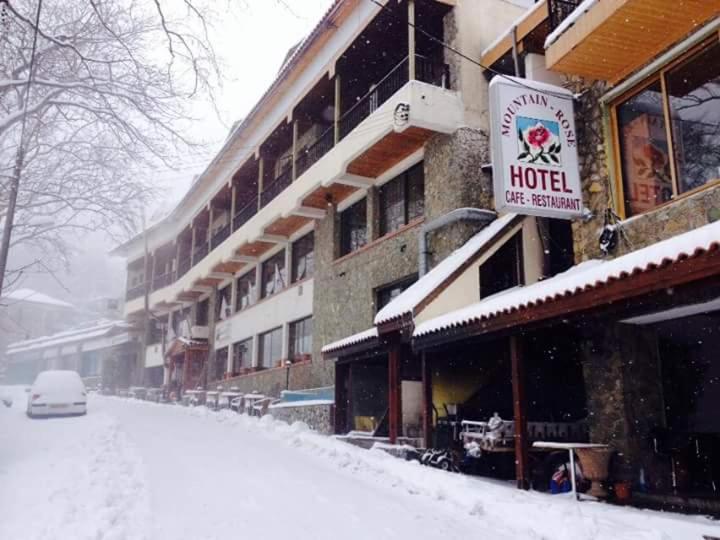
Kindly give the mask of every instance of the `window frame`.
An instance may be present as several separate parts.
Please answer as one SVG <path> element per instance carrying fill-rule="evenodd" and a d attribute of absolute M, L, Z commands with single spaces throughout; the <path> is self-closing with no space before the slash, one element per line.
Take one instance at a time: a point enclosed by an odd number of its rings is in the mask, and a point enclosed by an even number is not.
<path fill-rule="evenodd" d="M 693 189 L 680 192 L 679 185 L 675 149 L 675 144 L 667 84 L 667 76 L 669 72 L 698 56 L 704 49 L 720 44 L 720 36 L 714 34 L 687 50 L 611 101 L 607 106 L 609 114 L 611 143 L 612 171 L 614 178 L 611 183 L 612 191 L 611 196 L 614 209 L 621 219 L 647 214 L 702 191 L 720 185 L 720 178 L 712 180 Z M 619 106 L 648 89 L 652 84 L 660 84 L 661 92 L 663 117 L 668 147 L 668 158 L 673 192 L 670 199 L 648 210 L 628 215 L 625 203 L 626 190 L 622 167 L 620 128 L 617 110 Z"/>
<path fill-rule="evenodd" d="M 257 277 L 256 269 L 254 266 L 253 269 L 235 279 L 236 294 L 235 305 L 235 314 L 251 307 L 257 302 L 258 298 Z M 241 295 L 241 283 L 246 283 L 249 279 L 251 282 L 247 295 L 248 301 L 247 305 L 243 306 L 241 304 L 242 299 L 246 297 L 245 295 Z"/>
<path fill-rule="evenodd" d="M 341 257 L 355 252 L 361 249 L 369 243 L 369 233 L 367 209 L 367 196 L 366 196 L 344 209 L 340 214 L 339 219 L 340 236 L 339 256 Z M 356 223 L 352 218 L 360 214 L 360 205 L 362 205 L 364 240 L 361 244 L 353 248 L 352 235 L 353 231 L 359 231 L 361 227 L 355 227 Z"/>
<path fill-rule="evenodd" d="M 286 289 L 288 285 L 287 280 L 287 270 L 286 249 L 284 248 L 266 259 L 260 263 L 260 275 L 261 279 L 260 288 L 260 298 L 263 299 L 273 296 Z M 266 293 L 266 279 L 265 270 L 266 266 L 276 259 L 282 260 L 282 267 L 280 271 L 281 277 L 283 281 L 282 287 L 276 290 L 275 289 L 270 293 Z M 284 279 L 282 275 L 284 270 Z"/>
<path fill-rule="evenodd" d="M 291 250 L 291 266 L 290 270 L 291 284 L 303 280 L 313 277 L 315 265 L 315 242 L 314 231 L 310 231 L 292 243 Z M 297 277 L 297 269 L 299 262 L 304 259 L 306 266 L 304 275 L 301 277 Z M 309 244 L 312 248 L 300 255 L 299 247 L 306 248 Z M 310 261 L 309 271 L 308 269 L 308 261 Z"/>
<path fill-rule="evenodd" d="M 312 357 L 313 327 L 313 316 L 311 315 L 300 319 L 293 321 L 288 324 L 288 359 L 293 362 L 296 362 L 304 360 L 306 356 Z M 309 338 L 310 346 L 309 351 L 298 354 L 295 351 L 295 346 L 298 341 L 297 336 L 296 329 L 300 324 L 306 332 L 308 323 L 309 325 Z M 303 334 L 301 340 L 307 335 Z"/>
<path fill-rule="evenodd" d="M 229 347 L 225 346 L 215 350 L 215 357 L 213 362 L 214 366 L 215 374 L 215 381 L 223 380 L 227 372 L 227 366 L 229 355 Z M 224 366 L 219 366 L 219 361 L 224 355 Z M 222 372 L 218 377 L 217 371 L 218 367 L 223 367 L 222 368 Z"/>
<path fill-rule="evenodd" d="M 477 283 L 479 294 L 481 301 L 491 296 L 525 284 L 524 247 L 523 231 L 522 228 L 504 242 L 503 242 L 479 265 L 477 273 Z M 515 252 L 514 262 L 515 270 L 515 284 L 502 289 L 493 291 L 487 294 L 483 292 L 483 269 L 489 269 L 488 264 L 505 249 L 512 248 Z"/>
<path fill-rule="evenodd" d="M 424 159 L 408 168 L 379 187 L 377 195 L 378 209 L 378 229 L 380 238 L 393 233 L 399 230 L 413 222 L 423 217 L 425 212 L 425 188 Z M 388 225 L 386 217 L 386 211 L 389 207 L 384 198 L 386 194 L 385 190 L 389 190 L 394 182 L 399 184 L 397 188 L 401 191 L 402 219 L 402 223 L 395 228 L 388 230 Z M 415 171 L 421 171 L 422 185 L 422 213 L 411 217 L 409 212 L 410 207 L 411 180 Z"/>
<path fill-rule="evenodd" d="M 419 277 L 417 273 L 414 273 L 375 288 L 374 292 L 375 308 L 375 313 L 379 312 L 384 307 L 393 301 L 395 298 L 390 298 L 387 302 L 381 305 L 381 295 L 386 292 L 388 292 L 396 288 L 401 287 L 402 289 L 399 294 L 401 294 L 411 286 L 418 281 Z"/>
<path fill-rule="evenodd" d="M 268 369 L 276 366 L 277 361 L 282 361 L 283 333 L 283 326 L 279 326 L 258 334 L 258 358 L 257 367 L 261 369 Z M 278 358 L 272 359 L 270 365 L 265 365 L 264 358 L 265 351 L 264 340 L 265 336 L 270 335 L 278 331 L 280 336 L 278 341 L 280 349 Z M 272 337 L 271 339 L 271 345 L 272 343 Z"/>
<path fill-rule="evenodd" d="M 241 370 L 247 369 L 251 369 L 253 366 L 253 338 L 251 337 L 236 342 L 232 344 L 233 349 L 232 362 L 232 371 L 234 374 L 241 373 Z M 249 357 L 249 366 L 238 366 L 238 356 L 237 351 L 239 351 L 239 345 L 249 344 L 247 349 Z"/>
<path fill-rule="evenodd" d="M 215 321 L 225 321 L 232 317 L 234 313 L 232 302 L 232 282 L 217 290 L 215 306 Z M 225 316 L 221 318 L 222 300 L 225 296 L 228 312 Z"/>

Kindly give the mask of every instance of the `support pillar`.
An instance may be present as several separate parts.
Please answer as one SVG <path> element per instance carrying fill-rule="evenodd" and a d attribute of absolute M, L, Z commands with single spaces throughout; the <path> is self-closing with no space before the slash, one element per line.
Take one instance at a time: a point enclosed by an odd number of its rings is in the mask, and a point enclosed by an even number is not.
<path fill-rule="evenodd" d="M 335 369 L 335 401 L 334 434 L 344 434 L 352 428 L 348 428 L 348 422 L 350 407 L 350 398 L 351 394 L 350 381 L 350 364 L 336 364 Z"/>
<path fill-rule="evenodd" d="M 408 74 L 411 81 L 416 79 L 416 58 L 415 35 L 415 0 L 408 0 Z"/>
<path fill-rule="evenodd" d="M 517 486 L 521 489 L 529 489 L 530 472 L 529 468 L 527 430 L 527 407 L 525 387 L 525 373 L 521 339 L 517 336 L 510 336 L 511 373 L 512 383 L 515 438 L 515 457 Z"/>
<path fill-rule="evenodd" d="M 433 412 L 432 391 L 432 373 L 430 363 L 425 352 L 422 352 L 422 376 L 423 398 L 423 429 L 424 445 L 427 449 L 433 447 L 433 420 L 432 416 Z"/>
<path fill-rule="evenodd" d="M 297 119 L 293 117 L 292 130 L 292 181 L 295 181 L 297 177 L 297 159 L 298 147 L 297 149 L 298 137 L 299 125 Z"/>
<path fill-rule="evenodd" d="M 402 435 L 402 415 L 401 392 L 401 345 L 399 340 L 391 344 L 388 356 L 388 390 L 389 394 L 388 405 L 388 414 L 389 438 L 390 444 L 396 444 L 398 437 Z"/>
<path fill-rule="evenodd" d="M 257 198 L 258 210 L 262 208 L 261 196 L 263 191 L 264 167 L 264 159 L 261 155 L 258 162 L 258 194 Z"/>
<path fill-rule="evenodd" d="M 340 75 L 336 73 L 334 80 L 334 144 L 337 145 L 340 140 L 340 129 L 341 107 L 341 79 Z"/>

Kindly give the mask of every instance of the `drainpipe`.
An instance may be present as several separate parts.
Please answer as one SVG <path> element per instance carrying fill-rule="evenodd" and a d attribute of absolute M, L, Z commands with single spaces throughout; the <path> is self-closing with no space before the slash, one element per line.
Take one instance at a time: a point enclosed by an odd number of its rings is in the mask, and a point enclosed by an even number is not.
<path fill-rule="evenodd" d="M 517 78 L 521 76 L 520 71 L 518 51 L 517 31 L 517 27 L 518 26 L 514 25 L 511 30 L 512 44 L 512 56 L 514 67 L 514 74 Z"/>
<path fill-rule="evenodd" d="M 420 278 L 428 272 L 428 256 L 430 253 L 427 246 L 427 235 L 432 232 L 437 230 L 450 224 L 462 221 L 472 221 L 479 222 L 486 225 L 494 220 L 497 216 L 496 212 L 490 210 L 471 208 L 459 208 L 437 218 L 430 222 L 423 225 L 420 231 L 418 238 L 419 269 L 418 272 Z"/>

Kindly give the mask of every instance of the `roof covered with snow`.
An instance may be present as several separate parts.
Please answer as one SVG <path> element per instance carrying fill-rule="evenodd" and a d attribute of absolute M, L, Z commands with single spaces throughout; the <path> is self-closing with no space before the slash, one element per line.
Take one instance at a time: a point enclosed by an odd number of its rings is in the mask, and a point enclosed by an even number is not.
<path fill-rule="evenodd" d="M 87 341 L 93 339 L 108 336 L 121 331 L 126 331 L 132 327 L 130 324 L 122 320 L 112 320 L 102 319 L 85 325 L 69 330 L 37 338 L 12 343 L 8 345 L 7 354 L 9 355 L 54 347 Z"/>
<path fill-rule="evenodd" d="M 72 304 L 28 288 L 21 288 L 3 295 L 3 299 L 9 299 L 18 302 L 30 302 L 39 304 L 43 304 L 69 308 L 75 308 Z"/>
<path fill-rule="evenodd" d="M 587 261 L 549 279 L 524 287 L 518 287 L 496 294 L 470 306 L 442 315 L 419 324 L 414 331 L 414 337 L 421 337 L 429 334 L 486 320 L 502 315 L 556 300 L 605 285 L 613 281 L 670 264 L 720 248 L 720 222 L 715 222 L 608 261 L 595 260 Z"/>
<path fill-rule="evenodd" d="M 414 314 L 415 308 L 433 292 L 453 276 L 453 274 L 478 253 L 483 248 L 514 225 L 520 222 L 522 218 L 515 214 L 511 213 L 503 216 L 492 222 L 441 262 L 377 313 L 374 321 L 375 325 L 381 325 L 409 314 Z"/>
<path fill-rule="evenodd" d="M 566 17 L 547 37 L 544 45 L 546 49 L 555 42 L 565 31 L 576 23 L 582 15 L 583 15 L 588 11 L 596 4 L 598 0 L 583 0 L 568 17 Z"/>
<path fill-rule="evenodd" d="M 357 345 L 374 340 L 378 338 L 378 333 L 377 328 L 374 327 L 367 330 L 352 335 L 324 346 L 321 351 L 324 354 L 329 354 L 351 346 Z"/>

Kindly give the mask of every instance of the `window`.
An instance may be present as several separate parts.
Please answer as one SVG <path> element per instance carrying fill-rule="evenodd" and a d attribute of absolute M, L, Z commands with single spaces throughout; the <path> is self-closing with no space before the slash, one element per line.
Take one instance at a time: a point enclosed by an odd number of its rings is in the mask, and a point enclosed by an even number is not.
<path fill-rule="evenodd" d="M 287 275 L 285 265 L 285 250 L 280 251 L 280 252 L 263 262 L 261 267 L 262 279 L 261 290 L 263 299 L 284 289 L 287 279 Z"/>
<path fill-rule="evenodd" d="M 310 356 L 312 353 L 312 337 L 313 327 L 312 316 L 304 319 L 291 323 L 289 327 L 289 358 L 293 361 L 298 361 Z"/>
<path fill-rule="evenodd" d="M 255 303 L 257 297 L 256 284 L 256 273 L 254 269 L 237 279 L 236 288 L 237 286 L 236 311 L 240 311 L 250 306 Z"/>
<path fill-rule="evenodd" d="M 387 305 L 409 287 L 417 281 L 417 276 L 413 275 L 396 282 L 390 285 L 388 285 L 377 290 L 376 295 L 377 299 L 376 304 L 378 311 Z"/>
<path fill-rule="evenodd" d="M 381 236 L 396 230 L 424 214 L 424 176 L 423 163 L 421 162 L 412 167 L 402 174 L 382 186 L 379 194 L 380 216 L 380 232 Z"/>
<path fill-rule="evenodd" d="M 231 295 L 232 285 L 228 285 L 217 292 L 215 311 L 216 320 L 225 320 L 232 315 Z"/>
<path fill-rule="evenodd" d="M 280 327 L 259 335 L 259 367 L 268 368 L 276 366 L 282 360 L 282 328 Z"/>
<path fill-rule="evenodd" d="M 297 281 L 311 277 L 314 270 L 314 232 L 309 233 L 292 244 L 292 260 L 291 277 L 293 283 Z"/>
<path fill-rule="evenodd" d="M 228 346 L 223 348 L 219 349 L 215 352 L 215 380 L 219 380 L 223 378 L 226 372 L 227 367 L 228 353 Z"/>
<path fill-rule="evenodd" d="M 679 63 L 664 69 L 640 90 L 615 104 L 614 111 L 617 122 L 617 137 L 623 188 L 624 207 L 626 216 L 638 214 L 652 209 L 668 201 L 673 197 L 697 188 L 720 178 L 720 133 L 717 128 L 720 123 L 720 101 L 715 90 L 720 82 L 720 43 L 713 41 Z"/>
<path fill-rule="evenodd" d="M 195 322 L 197 326 L 208 326 L 209 303 L 209 299 L 205 299 L 197 304 L 196 311 L 196 315 Z"/>
<path fill-rule="evenodd" d="M 367 210 L 366 199 L 362 199 L 343 211 L 340 215 L 340 228 L 341 244 L 340 255 L 345 255 L 363 247 L 367 242 Z"/>
<path fill-rule="evenodd" d="M 484 298 L 516 286 L 522 282 L 522 245 L 520 232 L 504 244 L 480 266 L 479 276 L 480 296 Z"/>
<path fill-rule="evenodd" d="M 252 338 L 235 343 L 233 346 L 233 373 L 240 373 L 244 370 L 248 369 L 252 367 Z"/>

